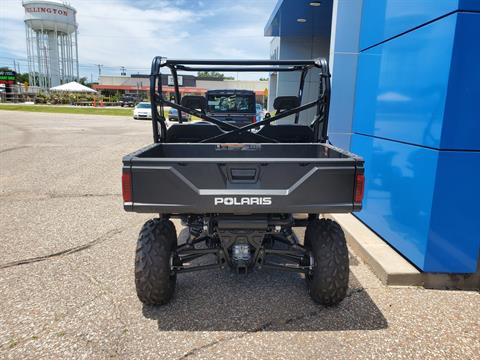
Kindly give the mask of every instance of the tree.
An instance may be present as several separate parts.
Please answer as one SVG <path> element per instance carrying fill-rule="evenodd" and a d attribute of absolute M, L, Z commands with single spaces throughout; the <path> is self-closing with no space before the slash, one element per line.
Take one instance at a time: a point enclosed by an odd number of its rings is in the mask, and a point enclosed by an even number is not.
<path fill-rule="evenodd" d="M 223 80 L 224 78 L 224 74 L 218 72 L 212 71 L 213 72 L 205 71 L 200 71 L 199 73 L 198 71 L 197 79 L 202 80 L 209 80 L 213 79 L 218 80 Z"/>
<path fill-rule="evenodd" d="M 232 80 L 235 78 L 231 77 L 228 77 L 221 73 L 213 71 L 209 72 L 210 71 L 199 71 L 197 77 L 198 80 L 221 80 L 219 81 L 226 80 Z"/>
<path fill-rule="evenodd" d="M 23 83 L 21 84 L 28 83 L 29 83 L 29 75 L 28 73 L 24 73 L 18 74 L 17 72 L 17 81 Z"/>
<path fill-rule="evenodd" d="M 86 77 L 82 77 L 79 79 L 79 83 L 83 85 L 87 85 L 88 78 Z"/>
<path fill-rule="evenodd" d="M 267 81 L 270 79 L 261 77 L 259 80 L 260 81 Z"/>

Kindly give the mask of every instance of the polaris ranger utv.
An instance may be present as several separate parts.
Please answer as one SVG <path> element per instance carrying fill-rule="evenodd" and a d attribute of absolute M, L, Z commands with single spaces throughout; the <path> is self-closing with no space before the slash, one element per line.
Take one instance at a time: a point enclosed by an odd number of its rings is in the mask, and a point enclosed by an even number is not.
<path fill-rule="evenodd" d="M 160 214 L 155 218 L 146 222 L 140 232 L 135 259 L 135 280 L 138 298 L 145 304 L 166 304 L 171 298 L 175 287 L 177 274 L 227 266 L 242 275 L 256 268 L 264 268 L 297 272 L 304 275 L 310 296 L 317 302 L 326 306 L 338 304 L 346 296 L 349 274 L 349 259 L 344 233 L 336 222 L 318 216 L 323 213 L 346 213 L 361 210 L 364 184 L 363 161 L 360 157 L 330 145 L 327 136 L 330 84 L 328 65 L 324 59 L 310 60 L 175 60 L 157 57 L 152 62 L 150 82 L 150 95 L 152 107 L 153 144 L 124 157 L 122 181 L 124 207 L 125 211 Z M 280 96 L 274 100 L 275 116 L 267 115 L 264 120 L 239 127 L 207 115 L 207 99 L 201 96 L 180 96 L 177 71 L 221 71 L 300 72 L 299 96 Z M 319 73 L 320 82 L 317 100 L 302 104 L 303 87 L 306 75 L 311 69 Z M 160 71 L 167 67 L 173 76 L 176 96 L 173 102 L 163 97 Z M 177 243 L 176 229 L 170 218 L 180 218 L 189 231 L 188 239 L 181 245 Z M 163 109 L 165 105 L 179 110 L 179 123 L 166 127 Z M 299 124 L 298 113 L 311 108 L 316 108 L 316 114 L 309 125 Z M 201 123 L 183 123 L 181 113 L 187 113 L 203 119 Z M 303 245 L 299 242 L 292 228 L 305 226 L 306 230 Z M 294 117 L 292 124 L 271 124 L 289 116 Z M 191 261 L 203 257 L 203 263 Z M 293 214 L 305 214 L 303 219 Z"/>

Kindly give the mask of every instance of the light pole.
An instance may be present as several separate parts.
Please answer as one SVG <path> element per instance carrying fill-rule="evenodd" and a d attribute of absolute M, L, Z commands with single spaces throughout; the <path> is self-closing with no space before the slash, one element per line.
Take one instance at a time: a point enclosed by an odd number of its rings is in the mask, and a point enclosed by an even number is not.
<path fill-rule="evenodd" d="M 96 65 L 98 68 L 98 81 L 100 80 L 101 72 L 101 68 L 104 66 L 101 64 L 96 64 Z"/>

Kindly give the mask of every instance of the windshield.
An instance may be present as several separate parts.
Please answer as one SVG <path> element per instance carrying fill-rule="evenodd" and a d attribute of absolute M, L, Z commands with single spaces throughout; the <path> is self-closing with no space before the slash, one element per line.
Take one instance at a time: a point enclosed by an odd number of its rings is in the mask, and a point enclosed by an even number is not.
<path fill-rule="evenodd" d="M 212 94 L 208 96 L 208 111 L 218 113 L 255 113 L 255 98 L 253 95 L 225 94 Z"/>
<path fill-rule="evenodd" d="M 149 108 L 151 107 L 150 103 L 140 103 L 135 107 L 140 108 Z"/>

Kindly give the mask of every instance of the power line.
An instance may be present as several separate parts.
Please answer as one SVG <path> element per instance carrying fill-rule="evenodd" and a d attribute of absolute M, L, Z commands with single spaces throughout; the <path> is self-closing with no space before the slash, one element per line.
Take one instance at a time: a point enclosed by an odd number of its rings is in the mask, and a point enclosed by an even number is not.
<path fill-rule="evenodd" d="M 102 38 L 111 39 L 121 39 L 125 40 L 146 39 L 152 39 L 152 36 L 146 35 L 111 35 L 94 33 L 88 34 L 90 33 L 83 33 L 79 32 L 78 39 L 85 38 L 94 38 L 98 39 Z M 212 34 L 205 33 L 199 34 L 193 34 L 189 33 L 183 38 L 188 39 L 219 39 L 219 34 L 212 33 Z M 263 30 L 258 33 L 258 34 L 254 35 L 250 35 L 234 34 L 235 38 L 248 39 L 262 39 L 266 41 L 270 41 L 263 37 Z"/>
<path fill-rule="evenodd" d="M 98 66 L 100 65 L 102 69 L 113 70 L 115 70 L 122 67 L 119 65 L 114 65 L 108 66 L 110 65 L 96 64 L 81 63 L 80 62 L 79 67 L 84 68 L 90 68 L 88 69 L 97 68 L 98 71 Z M 0 59 L 4 59 L 10 61 L 15 61 L 17 62 L 17 66 L 19 66 L 18 62 L 27 63 L 27 59 L 25 58 L 11 57 L 0 56 Z M 130 69 L 130 71 L 149 71 L 150 67 L 125 66 L 127 67 L 124 67 Z"/>

